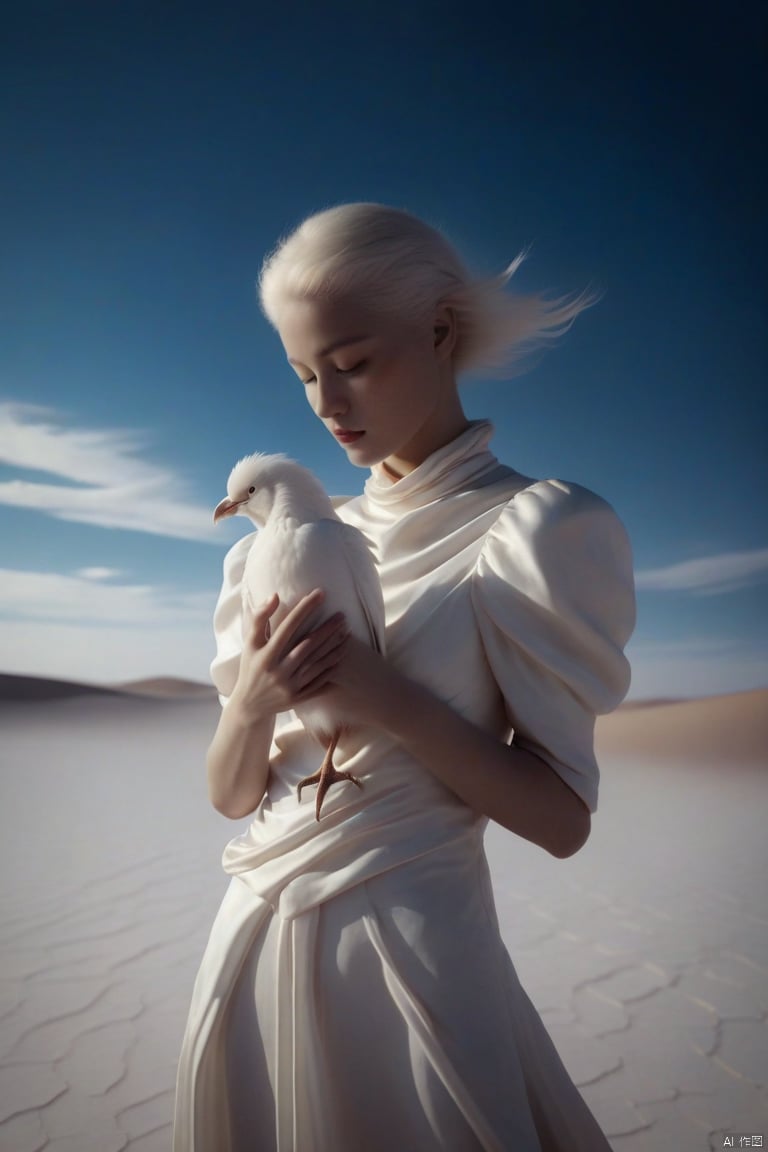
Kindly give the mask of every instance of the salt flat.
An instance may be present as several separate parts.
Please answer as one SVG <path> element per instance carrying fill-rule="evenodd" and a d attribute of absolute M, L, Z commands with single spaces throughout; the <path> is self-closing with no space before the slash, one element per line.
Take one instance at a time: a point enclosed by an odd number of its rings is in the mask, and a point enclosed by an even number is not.
<path fill-rule="evenodd" d="M 486 840 L 504 936 L 521 980 L 616 1152 L 695 1152 L 722 1147 L 722 1132 L 761 1133 L 768 1147 L 768 850 L 765 835 L 768 759 L 764 735 L 768 693 L 747 693 L 721 699 L 628 710 L 600 722 L 601 792 L 590 840 L 576 856 L 560 861 L 493 825 Z M 230 880 L 219 867 L 222 848 L 247 822 L 229 822 L 208 806 L 203 758 L 219 714 L 216 700 L 180 695 L 165 697 L 113 695 L 0 704 L 2 807 L 0 857 L 0 1152 L 168 1152 L 178 1052 L 195 974 L 219 900 Z"/>

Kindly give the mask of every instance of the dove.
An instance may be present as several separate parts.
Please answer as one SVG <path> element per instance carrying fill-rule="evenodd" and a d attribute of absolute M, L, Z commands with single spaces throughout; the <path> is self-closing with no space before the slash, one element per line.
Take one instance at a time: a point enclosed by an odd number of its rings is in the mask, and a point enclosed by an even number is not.
<path fill-rule="evenodd" d="M 334 613 L 343 611 L 350 633 L 385 655 L 385 623 L 383 597 L 377 568 L 363 533 L 338 518 L 327 492 L 312 472 L 283 454 L 254 454 L 237 461 L 227 480 L 227 496 L 215 507 L 214 522 L 234 514 L 247 516 L 259 530 L 247 556 L 243 574 L 243 597 L 253 609 L 278 593 L 280 603 L 270 622 L 275 629 L 300 599 L 318 586 L 325 591 L 325 600 L 296 637 L 296 642 Z M 351 726 L 319 697 L 297 705 L 294 710 L 306 729 L 327 749 L 319 771 L 298 783 L 298 799 L 304 785 L 317 784 L 315 818 L 319 820 L 324 797 L 333 783 L 346 780 L 363 787 L 352 773 L 337 771 L 332 760 L 341 734 Z"/>

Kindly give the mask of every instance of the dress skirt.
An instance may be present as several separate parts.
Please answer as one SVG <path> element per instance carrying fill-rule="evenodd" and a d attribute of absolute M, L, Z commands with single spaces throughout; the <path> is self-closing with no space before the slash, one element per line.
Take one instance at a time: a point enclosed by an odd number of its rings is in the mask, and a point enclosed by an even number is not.
<path fill-rule="evenodd" d="M 328 874 L 317 873 L 318 885 L 297 876 L 299 893 L 266 900 L 252 889 L 259 869 L 234 875 L 215 920 L 195 984 L 178 1073 L 173 1152 L 469 1152 L 610 1152 L 609 1145 L 564 1067 L 538 1013 L 523 990 L 500 935 L 482 837 L 485 824 L 454 805 L 435 844 L 409 859 L 386 853 L 352 877 L 344 866 L 334 873 L 337 892 L 327 892 Z"/>

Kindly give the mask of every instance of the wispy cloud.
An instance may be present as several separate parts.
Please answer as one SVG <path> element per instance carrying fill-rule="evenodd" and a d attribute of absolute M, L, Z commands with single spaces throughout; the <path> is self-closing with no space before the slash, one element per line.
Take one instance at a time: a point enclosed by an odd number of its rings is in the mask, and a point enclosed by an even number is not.
<path fill-rule="evenodd" d="M 75 575 L 86 580 L 104 580 L 116 578 L 122 574 L 120 570 L 107 567 L 92 566 L 79 569 L 76 571 Z"/>
<path fill-rule="evenodd" d="M 713 595 L 752 585 L 768 578 L 768 548 L 727 553 L 685 561 L 662 568 L 640 570 L 634 575 L 637 589 L 656 591 L 688 591 L 702 595 Z"/>
<path fill-rule="evenodd" d="M 81 429 L 64 427 L 59 413 L 51 407 L 17 402 L 2 402 L 0 406 L 0 459 L 5 463 L 27 469 L 42 470 L 79 483 L 101 487 L 121 487 L 136 483 L 168 479 L 167 473 L 137 458 L 136 453 L 146 444 L 146 438 L 133 431 L 114 429 Z"/>
<path fill-rule="evenodd" d="M 692 636 L 673 640 L 631 640 L 626 651 L 632 668 L 632 679 L 629 697 L 633 699 L 705 695 L 746 690 L 768 685 L 768 656 L 760 643 L 723 636 Z"/>
<path fill-rule="evenodd" d="M 76 621 L 88 624 L 133 625 L 156 625 L 164 627 L 201 626 L 209 630 L 215 597 L 211 592 L 197 593 L 181 592 L 170 586 L 105 583 L 101 577 L 95 579 L 81 574 L 69 575 L 9 569 L 0 569 L 0 601 L 3 613 L 13 617 L 52 621 Z M 108 568 L 96 572 L 111 572 Z"/>
<path fill-rule="evenodd" d="M 0 504 L 32 509 L 65 520 L 221 545 L 221 534 L 214 531 L 211 509 L 188 501 L 184 479 L 171 470 L 151 463 L 140 457 L 148 438 L 141 432 L 116 429 L 86 429 L 65 427 L 60 414 L 48 407 L 6 401 L 0 404 L 0 462 L 22 469 L 47 472 L 67 483 L 42 483 L 21 479 L 0 482 Z"/>

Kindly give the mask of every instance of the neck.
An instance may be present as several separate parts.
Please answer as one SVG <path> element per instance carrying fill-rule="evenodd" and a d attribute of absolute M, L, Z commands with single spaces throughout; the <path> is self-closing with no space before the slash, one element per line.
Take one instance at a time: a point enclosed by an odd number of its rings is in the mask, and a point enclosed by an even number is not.
<path fill-rule="evenodd" d="M 396 481 L 411 472 L 436 451 L 450 443 L 470 427 L 470 422 L 463 411 L 459 398 L 455 394 L 455 404 L 440 414 L 438 419 L 433 420 L 402 449 L 384 460 L 381 465 L 389 477 Z"/>

